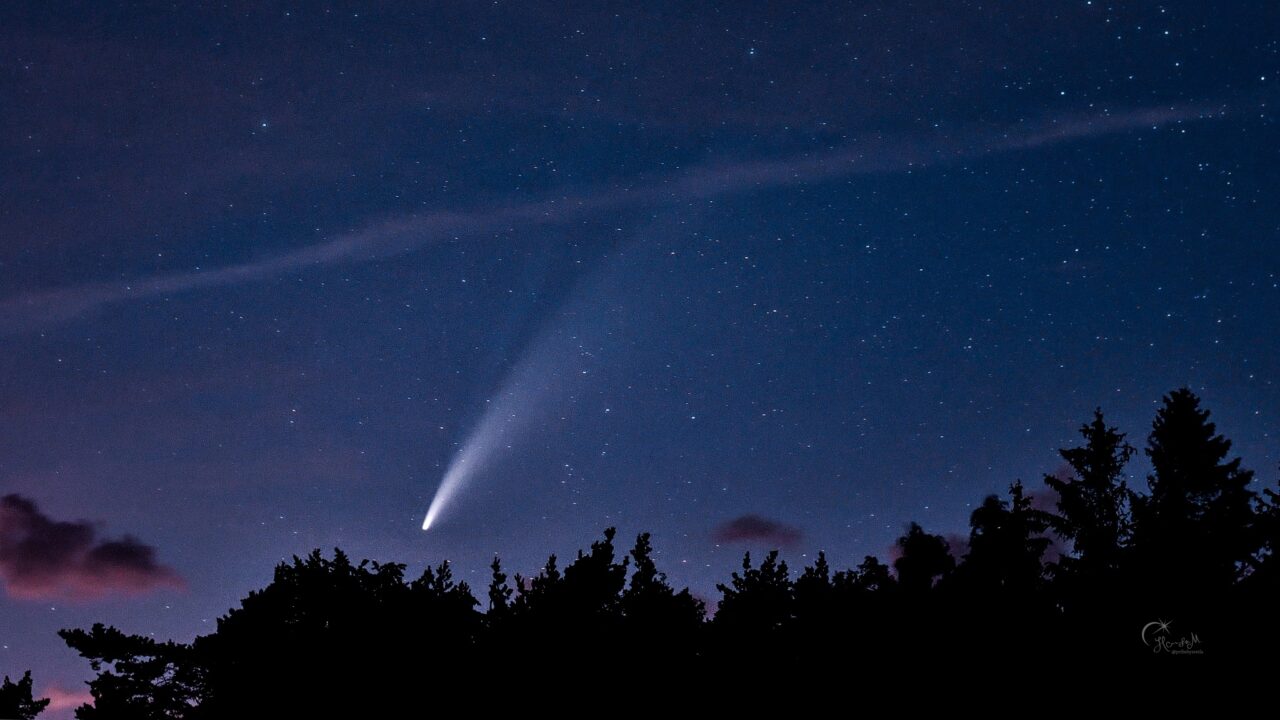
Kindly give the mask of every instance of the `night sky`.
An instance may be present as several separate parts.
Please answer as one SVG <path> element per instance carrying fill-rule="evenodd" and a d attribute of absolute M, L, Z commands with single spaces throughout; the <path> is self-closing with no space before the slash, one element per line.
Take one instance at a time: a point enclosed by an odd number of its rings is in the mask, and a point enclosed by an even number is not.
<path fill-rule="evenodd" d="M 270 577 L 275 562 L 319 547 L 411 566 L 451 559 L 459 576 L 482 590 L 495 552 L 511 570 L 531 575 L 551 551 L 567 556 L 615 524 L 625 540 L 650 529 L 670 579 L 709 600 L 745 551 L 780 545 L 795 567 L 823 548 L 838 568 L 886 551 L 910 519 L 938 533 L 965 533 L 971 508 L 1018 477 L 1036 488 L 1096 405 L 1140 444 L 1162 393 L 1185 384 L 1198 392 L 1262 484 L 1275 483 L 1280 429 L 1280 174 L 1275 103 L 1280 72 L 1280 7 L 1272 3 L 1017 2 L 758 3 L 197 3 L 11 2 L 0 13 L 0 496 L 15 494 L 0 510 L 0 675 L 33 669 L 37 687 L 67 706 L 90 670 L 53 632 L 102 620 L 126 631 L 188 640 Z M 451 464 L 459 477 L 428 533 L 422 519 Z"/>

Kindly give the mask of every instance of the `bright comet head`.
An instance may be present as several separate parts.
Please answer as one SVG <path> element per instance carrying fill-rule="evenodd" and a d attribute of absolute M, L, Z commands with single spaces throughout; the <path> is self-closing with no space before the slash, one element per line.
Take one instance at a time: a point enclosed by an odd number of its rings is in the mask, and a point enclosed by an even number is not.
<path fill-rule="evenodd" d="M 458 460 L 453 463 L 441 482 L 424 518 L 422 526 L 423 531 L 429 530 L 436 520 L 442 508 L 454 495 L 461 484 L 464 474 L 460 466 L 462 461 Z"/>
<path fill-rule="evenodd" d="M 423 531 L 429 530 L 435 523 L 442 510 L 456 495 L 475 468 L 476 463 L 468 463 L 468 459 L 480 452 L 488 452 L 488 436 L 482 432 L 476 432 L 467 442 L 448 468 L 427 510 L 422 526 Z"/>

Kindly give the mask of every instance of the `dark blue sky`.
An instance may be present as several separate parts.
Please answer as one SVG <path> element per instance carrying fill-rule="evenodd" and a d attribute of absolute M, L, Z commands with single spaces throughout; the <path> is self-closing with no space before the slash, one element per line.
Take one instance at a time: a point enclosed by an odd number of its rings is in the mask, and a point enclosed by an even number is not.
<path fill-rule="evenodd" d="M 29 498 L 46 521 L 90 520 L 95 542 L 128 534 L 155 553 L 114 574 L 81 562 L 33 578 L 7 558 L 0 608 L 0 674 L 34 669 L 38 685 L 72 692 L 89 670 L 52 633 L 101 620 L 129 631 L 186 639 L 202 632 L 288 555 L 339 545 L 356 556 L 421 564 L 450 557 L 461 577 L 482 586 L 493 553 L 527 575 L 551 552 L 571 553 L 612 524 L 625 536 L 652 529 L 665 571 L 709 599 L 744 551 L 796 536 L 785 553 L 797 565 L 823 548 L 839 567 L 885 551 L 911 518 L 941 533 L 963 533 L 971 506 L 1020 477 L 1036 487 L 1096 404 L 1140 442 L 1162 393 L 1183 384 L 1197 390 L 1261 482 L 1275 483 L 1280 413 L 1280 266 L 1276 99 L 1280 13 L 1272 3 L 1021 2 L 763 3 L 410 3 L 5 4 L 0 17 L 0 492 Z M 428 534 L 421 519 L 449 463 L 477 436 L 484 456 Z M 724 524 L 748 514 L 779 524 L 757 541 L 732 542 Z"/>

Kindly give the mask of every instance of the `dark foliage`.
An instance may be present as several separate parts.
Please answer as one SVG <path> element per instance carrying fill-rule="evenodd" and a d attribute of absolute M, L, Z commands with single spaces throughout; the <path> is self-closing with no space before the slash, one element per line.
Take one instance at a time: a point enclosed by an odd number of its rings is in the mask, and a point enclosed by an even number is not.
<path fill-rule="evenodd" d="M 1135 525 L 1134 548 L 1156 585 L 1175 592 L 1199 592 L 1199 588 L 1221 586 L 1234 581 L 1250 553 L 1253 491 L 1249 490 L 1253 473 L 1240 469 L 1241 459 L 1226 460 L 1232 443 L 1217 432 L 1207 410 L 1201 410 L 1199 398 L 1184 388 L 1166 396 L 1153 425 L 1146 451 L 1153 470 L 1147 479 L 1151 494 L 1134 498 Z"/>
<path fill-rule="evenodd" d="M 208 666 L 196 659 L 192 646 L 170 642 L 161 643 L 147 637 L 128 635 L 99 623 L 87 631 L 77 629 L 60 631 L 60 635 L 68 645 L 90 661 L 91 668 L 99 675 L 88 684 L 94 703 L 77 708 L 76 717 L 80 720 L 111 720 L 117 718 L 132 718 L 138 720 L 154 720 L 189 717 L 198 704 L 209 697 L 210 686 L 204 682 Z"/>
<path fill-rule="evenodd" d="M 1051 540 L 1044 535 L 1049 523 L 1043 514 L 1034 510 L 1019 481 L 1010 486 L 1010 498 L 1007 502 L 994 495 L 987 497 L 979 508 L 972 513 L 968 552 L 956 572 L 954 582 L 966 592 L 1014 598 L 1023 601 L 1041 588 L 1043 572 L 1042 558 Z"/>
<path fill-rule="evenodd" d="M 1271 618 L 1280 589 L 1280 494 L 1251 490 L 1252 474 L 1242 468 L 1192 392 L 1181 389 L 1165 397 L 1148 440 L 1150 494 L 1135 493 L 1125 483 L 1125 468 L 1135 451 L 1100 412 L 1081 429 L 1084 445 L 1060 451 L 1072 474 L 1045 478 L 1057 508 L 1040 510 L 1019 481 L 1003 497 L 990 495 L 971 513 L 967 552 L 957 559 L 945 539 L 911 522 L 897 543 L 893 569 L 870 555 L 854 569 L 833 571 L 824 552 L 794 577 L 776 550 L 755 565 L 749 553 L 724 585 L 713 618 L 688 590 L 675 590 L 658 567 L 649 534 L 641 534 L 628 554 L 619 557 L 612 527 L 562 570 L 553 554 L 535 577 L 509 579 L 495 557 L 484 614 L 465 583 L 455 583 L 446 562 L 409 582 L 403 564 L 352 563 L 340 550 L 330 559 L 317 552 L 278 566 L 272 583 L 220 619 L 217 631 L 190 644 L 162 643 L 102 627 L 61 632 L 66 642 L 89 660 L 98 677 L 90 685 L 97 705 L 77 711 L 84 720 L 381 714 L 428 709 L 461 678 L 511 682 L 543 677 L 588 691 L 607 676 L 647 685 L 660 677 L 677 682 L 723 668 L 767 668 L 777 674 L 868 658 L 887 668 L 981 656 L 1012 665 L 1167 655 L 1176 649 L 1235 655 L 1274 641 Z"/>
<path fill-rule="evenodd" d="M 50 702 L 49 699 L 35 699 L 32 694 L 33 682 L 30 672 L 26 671 L 17 683 L 12 682 L 8 676 L 4 677 L 3 684 L 0 684 L 0 717 L 15 720 L 31 720 L 41 713 Z"/>
<path fill-rule="evenodd" d="M 1044 482 L 1057 496 L 1057 513 L 1046 518 L 1058 535 L 1073 544 L 1074 555 L 1064 557 L 1058 564 L 1061 574 L 1081 576 L 1085 583 L 1095 583 L 1109 577 L 1118 569 L 1122 552 L 1131 530 L 1129 511 L 1130 492 L 1124 479 L 1124 469 L 1135 451 L 1116 428 L 1107 425 L 1101 410 L 1097 408 L 1092 422 L 1081 427 L 1080 432 L 1086 442 L 1083 446 L 1060 450 L 1059 454 L 1069 465 L 1073 474 L 1066 478 L 1045 475 Z"/>
<path fill-rule="evenodd" d="M 938 535 L 929 534 L 917 523 L 911 521 L 905 534 L 896 541 L 900 556 L 892 563 L 897 574 L 898 585 L 905 594 L 922 595 L 931 590 L 937 581 L 947 575 L 954 569 L 955 561 L 944 538 Z"/>

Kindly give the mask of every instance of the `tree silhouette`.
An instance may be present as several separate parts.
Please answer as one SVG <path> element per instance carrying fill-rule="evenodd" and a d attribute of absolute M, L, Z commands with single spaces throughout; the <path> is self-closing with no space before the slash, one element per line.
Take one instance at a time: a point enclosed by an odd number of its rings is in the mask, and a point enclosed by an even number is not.
<path fill-rule="evenodd" d="M 561 570 L 553 553 L 535 576 L 509 578 L 496 556 L 490 566 L 486 614 L 447 561 L 428 567 L 411 581 L 402 563 L 353 562 L 337 549 L 329 559 L 318 552 L 277 565 L 272 581 L 219 619 L 215 631 L 190 643 L 161 642 L 99 625 L 60 633 L 98 675 L 90 684 L 95 703 L 76 710 L 79 720 L 220 720 L 227 717 L 404 716 L 421 713 L 448 689 L 482 675 L 497 688 L 567 681 L 571 698 L 610 691 L 614 676 L 644 688 L 663 678 L 698 677 L 728 668 L 813 669 L 839 651 L 880 658 L 887 667 L 910 667 L 926 648 L 933 661 L 970 659 L 974 649 L 1014 663 L 1053 654 L 1077 662 L 1150 651 L 1136 632 L 1156 618 L 1212 639 L 1215 654 L 1270 646 L 1277 634 L 1269 619 L 1280 596 L 1280 492 L 1267 488 L 1254 496 L 1251 480 L 1190 390 L 1166 395 L 1148 437 L 1149 496 L 1130 492 L 1122 476 L 1134 450 L 1098 410 L 1081 431 L 1084 444 L 1058 452 L 1073 474 L 1045 479 L 1057 496 L 1056 513 L 1037 510 L 1020 482 L 1012 483 L 1007 496 L 988 495 L 971 514 L 967 552 L 956 562 L 945 539 L 912 522 L 897 542 L 893 569 L 872 555 L 852 569 L 836 570 L 823 551 L 793 580 L 777 549 L 755 566 L 749 553 L 725 584 L 714 617 L 688 589 L 675 590 L 660 569 L 650 534 L 639 534 L 630 552 L 619 558 L 612 527 Z M 45 706 L 30 698 L 30 675 L 0 687 L 0 711 L 27 718 Z M 1070 544 L 1069 553 L 1045 570 L 1049 529 Z"/>
<path fill-rule="evenodd" d="M 1242 469 L 1240 458 L 1226 460 L 1232 443 L 1217 432 L 1208 411 L 1201 409 L 1199 397 L 1184 387 L 1165 396 L 1155 419 L 1146 450 L 1153 469 L 1147 480 L 1151 494 L 1134 498 L 1134 545 L 1151 586 L 1191 595 L 1230 586 L 1239 575 L 1240 566 L 1251 555 L 1252 492 L 1249 488 L 1253 473 Z"/>
<path fill-rule="evenodd" d="M 507 575 L 502 572 L 500 560 L 496 555 L 491 565 L 491 580 L 487 594 L 489 601 L 489 613 L 490 619 L 501 616 L 507 612 L 510 606 L 513 591 L 507 582 Z"/>
<path fill-rule="evenodd" d="M 611 527 L 604 530 L 604 540 L 593 542 L 588 553 L 579 552 L 575 560 L 564 571 L 564 597 L 569 611 L 579 619 L 606 622 L 613 621 L 621 615 L 621 593 L 626 583 L 626 572 L 629 559 L 624 556 L 621 563 L 615 562 L 614 538 L 617 530 Z"/>
<path fill-rule="evenodd" d="M 1267 488 L 1262 491 L 1261 496 L 1255 499 L 1255 513 L 1253 525 L 1253 551 L 1247 561 L 1247 567 L 1242 585 L 1252 605 L 1262 611 L 1271 612 L 1280 596 L 1280 493 Z"/>
<path fill-rule="evenodd" d="M 33 683 L 30 671 L 26 671 L 17 683 L 13 683 L 8 676 L 4 677 L 3 684 L 0 684 L 0 717 L 16 720 L 31 720 L 41 713 L 50 702 L 50 699 L 34 699 L 32 693 Z"/>
<path fill-rule="evenodd" d="M 547 598 L 553 597 L 561 581 L 561 575 L 557 566 L 557 557 L 554 553 L 549 556 L 540 573 L 532 578 L 525 578 L 518 573 L 514 576 L 517 592 L 513 608 L 523 615 L 547 605 L 553 602 Z"/>
<path fill-rule="evenodd" d="M 454 581 L 450 564 L 445 561 L 434 568 L 428 566 L 420 578 L 410 583 L 408 596 L 403 603 L 396 602 L 398 590 L 394 585 L 388 588 L 389 601 L 382 603 L 388 611 L 399 614 L 399 622 L 404 626 L 411 624 L 421 636 L 430 638 L 433 645 L 446 648 L 461 648 L 469 645 L 480 628 L 482 619 L 475 609 L 478 603 L 473 596 L 467 583 Z M 394 578 L 393 574 L 387 574 L 386 579 Z M 446 623 L 437 620 L 447 619 Z"/>
<path fill-rule="evenodd" d="M 202 709 L 206 717 L 385 712 L 393 709 L 398 699 L 374 696 L 357 701 L 350 687 L 398 686 L 425 672 L 441 680 L 455 676 L 469 660 L 482 617 L 474 611 L 475 601 L 465 583 L 454 583 L 448 563 L 426 569 L 420 578 L 406 583 L 403 564 L 352 563 L 343 552 L 335 550 L 332 560 L 316 552 L 277 566 L 272 584 L 251 594 L 218 622 L 217 633 L 197 639 L 193 650 L 209 686 Z M 416 657 L 412 664 L 401 661 L 407 651 Z"/>
<path fill-rule="evenodd" d="M 128 635 L 99 623 L 87 631 L 75 629 L 58 631 L 65 643 L 87 659 L 98 677 L 88 683 L 94 704 L 80 706 L 74 713 L 79 720 L 170 720 L 195 717 L 196 708 L 205 695 L 206 685 L 202 670 L 193 660 L 191 646 L 170 642 L 161 643 L 146 637 Z"/>
<path fill-rule="evenodd" d="M 563 668 L 574 667 L 581 671 L 594 671 L 600 666 L 585 659 L 605 655 L 617 645 L 624 633 L 622 592 L 626 583 L 627 557 L 618 562 L 613 542 L 617 531 L 609 527 L 603 534 L 603 539 L 593 542 L 588 552 L 579 551 L 574 560 L 561 573 L 555 555 L 550 556 L 542 571 L 530 580 L 516 575 L 517 592 L 507 621 L 496 626 L 506 628 L 490 640 L 498 652 L 515 648 L 546 648 Z"/>
<path fill-rule="evenodd" d="M 1085 445 L 1060 450 L 1059 454 L 1073 470 L 1068 479 L 1046 474 L 1044 481 L 1057 495 L 1057 514 L 1048 518 L 1056 534 L 1073 544 L 1074 556 L 1063 556 L 1058 564 L 1064 573 L 1088 576 L 1092 582 L 1117 571 L 1131 529 L 1128 508 L 1130 493 L 1123 478 L 1124 468 L 1136 450 L 1125 440 L 1125 435 L 1106 423 L 1101 409 L 1095 409 L 1093 421 L 1079 428 Z"/>
<path fill-rule="evenodd" d="M 722 594 L 714 620 L 718 627 L 730 629 L 734 632 L 764 635 L 778 630 L 790 617 L 793 592 L 786 563 L 779 560 L 779 554 L 776 550 L 768 553 L 759 567 L 752 567 L 750 553 L 744 554 L 741 573 L 733 572 L 729 585 L 718 584 L 717 588 Z"/>
<path fill-rule="evenodd" d="M 900 551 L 900 556 L 893 562 L 897 575 L 898 584 L 906 593 L 921 594 L 931 589 L 937 580 L 950 573 L 955 566 L 955 561 L 943 536 L 926 533 L 919 524 L 911 522 L 906 533 L 898 539 L 896 544 Z"/>
<path fill-rule="evenodd" d="M 854 571 L 844 571 L 837 573 L 834 582 L 837 588 L 846 587 L 864 593 L 889 593 L 896 587 L 897 583 L 891 572 L 889 567 L 873 556 L 865 556 L 864 560 Z"/>
<path fill-rule="evenodd" d="M 894 608 L 896 584 L 889 568 L 869 555 L 858 568 L 832 572 L 825 552 L 820 552 L 813 564 L 803 569 L 793 584 L 791 633 L 795 646 L 792 652 L 802 656 L 807 648 L 835 642 L 841 639 L 867 647 L 877 646 L 877 626 L 881 627 Z"/>
<path fill-rule="evenodd" d="M 813 565 L 804 568 L 794 584 L 793 592 L 795 603 L 795 617 L 806 619 L 811 618 L 824 618 L 829 615 L 835 602 L 836 589 L 832 581 L 832 574 L 825 552 L 820 551 Z"/>
<path fill-rule="evenodd" d="M 659 571 L 653 558 L 653 551 L 649 533 L 641 533 L 637 538 L 630 555 L 634 569 L 628 586 L 622 595 L 621 600 L 623 613 L 635 632 L 647 634 L 652 632 L 692 634 L 701 623 L 705 614 L 705 609 L 701 601 L 693 597 L 687 588 L 677 592 L 669 585 L 665 574 Z"/>
<path fill-rule="evenodd" d="M 665 574 L 659 571 L 654 560 L 650 533 L 641 533 L 629 554 L 633 570 L 628 584 L 621 594 L 620 600 L 623 617 L 622 662 L 638 669 L 660 662 L 668 667 L 683 666 L 690 663 L 701 639 L 700 631 L 705 613 L 704 605 L 685 588 L 677 592 L 670 585 Z"/>
<path fill-rule="evenodd" d="M 1044 534 L 1047 528 L 1047 519 L 1031 507 L 1031 502 L 1019 481 L 1010 486 L 1010 501 L 1005 501 L 992 494 L 972 513 L 969 549 L 955 575 L 967 591 L 991 594 L 1008 594 L 1024 596 L 1039 589 L 1043 574 L 1041 559 L 1050 541 Z"/>
<path fill-rule="evenodd" d="M 650 603 L 659 598 L 668 597 L 672 592 L 664 574 L 658 571 L 653 555 L 650 533 L 643 533 L 637 536 L 635 543 L 629 555 L 633 563 L 634 570 L 628 586 L 623 595 L 623 606 L 628 616 L 636 618 L 643 617 L 648 614 Z"/>

